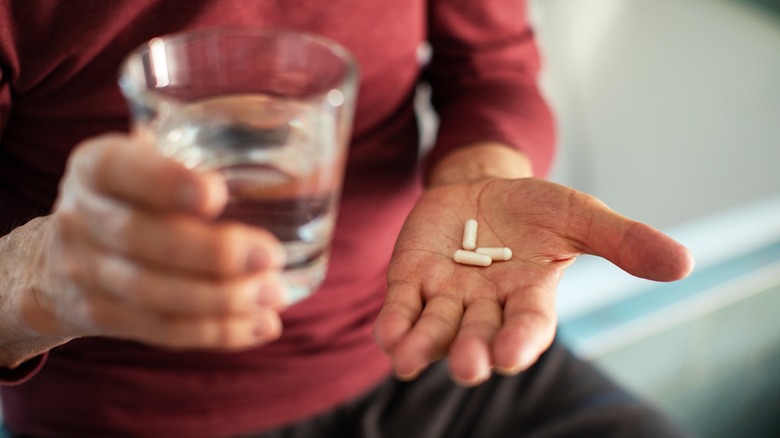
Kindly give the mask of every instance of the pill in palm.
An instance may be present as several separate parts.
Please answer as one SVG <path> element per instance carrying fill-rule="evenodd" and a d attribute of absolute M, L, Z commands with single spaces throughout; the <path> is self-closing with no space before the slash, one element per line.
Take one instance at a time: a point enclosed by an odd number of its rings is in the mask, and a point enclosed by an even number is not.
<path fill-rule="evenodd" d="M 456 263 L 475 266 L 488 266 L 493 262 L 490 256 L 482 254 L 479 254 L 473 251 L 463 250 L 457 250 L 454 254 L 453 258 Z"/>
<path fill-rule="evenodd" d="M 466 250 L 473 250 L 476 248 L 477 232 L 478 224 L 475 219 L 470 219 L 466 221 L 463 236 L 462 247 Z"/>
<path fill-rule="evenodd" d="M 480 247 L 475 250 L 476 253 L 489 256 L 492 261 L 509 261 L 512 257 L 512 250 L 507 247 Z"/>

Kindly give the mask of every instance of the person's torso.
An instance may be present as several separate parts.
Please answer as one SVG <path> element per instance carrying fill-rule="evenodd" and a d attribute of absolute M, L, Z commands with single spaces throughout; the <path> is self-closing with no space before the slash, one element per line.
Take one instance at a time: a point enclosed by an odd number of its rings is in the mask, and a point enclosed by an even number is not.
<path fill-rule="evenodd" d="M 371 325 L 383 299 L 386 266 L 396 234 L 418 191 L 416 174 L 417 134 L 412 102 L 419 71 L 416 51 L 425 37 L 425 2 L 421 0 L 376 1 L 354 0 L 233 0 L 205 1 L 120 0 L 38 1 L 25 0 L 0 3 L 0 60 L 3 64 L 0 88 L 0 198 L 0 228 L 3 234 L 35 215 L 47 214 L 54 200 L 69 152 L 80 140 L 108 131 L 127 131 L 129 112 L 116 84 L 118 64 L 129 51 L 152 37 L 190 29 L 220 26 L 248 25 L 305 30 L 331 38 L 347 47 L 360 63 L 361 81 L 346 181 L 327 280 L 321 291 L 283 314 L 285 332 L 280 342 L 240 354 L 170 353 L 131 343 L 99 339 L 81 339 L 53 351 L 43 371 L 26 384 L 2 390 L 6 422 L 20 431 L 43 432 L 56 436 L 57 424 L 97 435 L 111 427 L 142 435 L 210 436 L 275 426 L 319 411 L 363 391 L 388 372 L 389 364 L 371 340 Z M 78 393 L 79 403 L 67 400 Z"/>

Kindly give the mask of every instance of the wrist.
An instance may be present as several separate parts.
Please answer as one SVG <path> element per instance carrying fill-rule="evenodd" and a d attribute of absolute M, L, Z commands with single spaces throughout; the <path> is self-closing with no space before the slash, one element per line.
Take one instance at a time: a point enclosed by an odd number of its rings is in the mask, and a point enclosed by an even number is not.
<path fill-rule="evenodd" d="M 0 289 L 0 368 L 12 369 L 30 359 L 66 342 L 70 339 L 37 332 L 29 323 L 29 313 L 35 313 L 35 319 L 45 319 L 49 317 L 38 313 L 35 296 L 40 281 L 45 275 L 41 262 L 42 242 L 46 241 L 45 236 L 48 229 L 48 218 L 36 218 L 7 235 L 0 238 Z"/>
<path fill-rule="evenodd" d="M 436 163 L 432 166 L 427 179 L 427 186 L 434 187 L 450 184 L 475 182 L 482 179 L 493 178 L 513 179 L 531 177 L 533 176 L 532 166 L 529 158 L 523 153 L 509 146 L 494 142 L 481 142 L 458 148 L 445 155 Z"/>

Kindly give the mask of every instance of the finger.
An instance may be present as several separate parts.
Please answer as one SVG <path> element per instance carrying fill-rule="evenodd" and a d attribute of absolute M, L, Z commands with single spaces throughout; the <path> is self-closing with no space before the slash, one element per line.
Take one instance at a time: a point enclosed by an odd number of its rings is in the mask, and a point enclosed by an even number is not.
<path fill-rule="evenodd" d="M 466 307 L 457 336 L 451 345 L 448 357 L 451 372 L 455 381 L 465 386 L 474 386 L 488 379 L 491 373 L 492 360 L 490 348 L 492 341 L 503 321 L 502 308 L 499 302 L 494 299 L 478 298 Z"/>
<path fill-rule="evenodd" d="M 235 222 L 209 223 L 184 215 L 161 215 L 143 210 L 138 210 L 108 198 L 86 195 L 81 197 L 77 215 L 85 219 L 73 221 L 81 224 L 83 233 L 93 242 L 100 246 L 164 269 L 183 270 L 205 275 L 228 276 L 279 268 L 284 265 L 284 251 L 277 239 L 265 230 Z"/>
<path fill-rule="evenodd" d="M 391 353 L 400 339 L 407 334 L 419 318 L 423 308 L 422 296 L 418 285 L 408 282 L 395 282 L 388 285 L 385 301 L 374 325 L 374 336 L 379 346 L 387 353 Z"/>
<path fill-rule="evenodd" d="M 649 226 L 626 218 L 614 212 L 596 198 L 575 191 L 570 206 L 571 211 L 570 238 L 578 242 L 584 252 L 606 258 L 630 274 L 644 278 L 659 281 L 674 281 L 686 277 L 692 271 L 694 263 L 691 253 L 683 246 L 668 236 Z"/>
<path fill-rule="evenodd" d="M 425 369 L 430 363 L 443 357 L 448 349 L 457 332 L 463 312 L 463 306 L 460 298 L 454 295 L 444 294 L 437 294 L 427 301 L 419 319 L 411 330 L 398 343 L 392 353 L 396 374 L 403 379 L 412 379 Z"/>
<path fill-rule="evenodd" d="M 172 210 L 214 217 L 223 209 L 227 201 L 227 187 L 222 178 L 216 173 L 201 173 L 188 169 L 181 164 L 156 152 L 152 147 L 134 141 L 125 136 L 114 134 L 107 134 L 82 144 L 74 152 L 70 166 L 77 176 L 79 180 L 96 191 L 156 210 L 167 211 Z"/>
<path fill-rule="evenodd" d="M 181 316 L 223 316 L 253 313 L 262 308 L 282 309 L 285 304 L 285 288 L 280 276 L 275 273 L 265 273 L 243 276 L 226 280 L 178 275 L 158 271 L 139 264 L 120 256 L 105 253 L 93 264 L 91 288 L 108 293 L 131 306 L 148 311 Z"/>
<path fill-rule="evenodd" d="M 495 370 L 503 374 L 515 374 L 530 367 L 549 346 L 553 340 L 557 321 L 554 302 L 554 292 L 537 286 L 517 291 L 509 295 L 504 306 L 504 322 L 494 338 L 492 346 Z"/>
<path fill-rule="evenodd" d="M 76 311 L 82 322 L 87 325 L 87 330 L 97 335 L 116 337 L 173 349 L 209 349 L 238 350 L 258 346 L 277 339 L 281 334 L 282 329 L 281 320 L 277 312 L 267 308 L 261 308 L 249 314 L 194 318 L 168 315 L 144 311 L 134 307 L 128 306 L 105 295 L 95 295 L 83 301 Z"/>

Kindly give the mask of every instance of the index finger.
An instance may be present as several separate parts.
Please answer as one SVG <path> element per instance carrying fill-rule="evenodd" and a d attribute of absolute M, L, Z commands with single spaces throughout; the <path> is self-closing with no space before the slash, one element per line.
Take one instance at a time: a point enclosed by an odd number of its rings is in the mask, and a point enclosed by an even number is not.
<path fill-rule="evenodd" d="M 227 201 L 227 187 L 221 176 L 216 173 L 204 173 L 191 170 L 176 161 L 157 152 L 153 147 L 120 134 L 105 134 L 82 143 L 76 149 L 69 165 L 83 183 L 97 191 L 155 210 L 166 211 L 172 210 L 210 217 L 216 216 L 224 207 Z"/>

